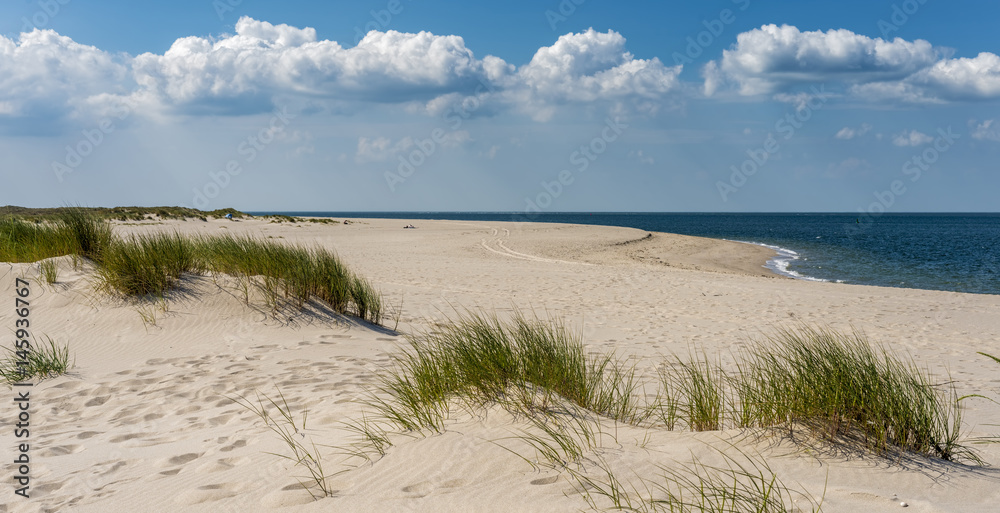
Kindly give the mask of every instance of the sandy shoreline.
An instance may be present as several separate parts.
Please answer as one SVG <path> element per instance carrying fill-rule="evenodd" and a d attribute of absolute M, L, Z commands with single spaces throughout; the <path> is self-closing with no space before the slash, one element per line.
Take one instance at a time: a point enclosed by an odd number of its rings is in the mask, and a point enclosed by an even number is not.
<path fill-rule="evenodd" d="M 961 394 L 979 394 L 1000 401 L 1000 367 L 975 352 L 1000 353 L 1000 296 L 812 282 L 783 278 L 762 267 L 774 252 L 760 246 L 615 227 L 520 223 L 365 219 L 345 225 L 212 220 L 117 226 L 118 234 L 171 229 L 186 233 L 244 233 L 333 249 L 352 269 L 372 280 L 399 314 L 398 332 L 312 311 L 272 315 L 258 303 L 247 305 L 225 278 L 189 277 L 165 305 L 135 306 L 94 293 L 91 273 L 61 258 L 59 283 L 48 287 L 33 281 L 33 322 L 37 331 L 69 345 L 78 365 L 67 375 L 34 387 L 32 497 L 23 501 L 7 486 L 4 511 L 578 511 L 587 507 L 565 476 L 550 470 L 537 470 L 494 443 L 519 428 L 517 422 L 493 410 L 486 418 L 462 417 L 442 436 L 405 438 L 374 463 L 337 466 L 343 457 L 330 451 L 328 467 L 346 470 L 331 480 L 337 496 L 316 502 L 297 484 L 291 463 L 264 453 L 283 451 L 279 441 L 254 415 L 229 400 L 235 395 L 281 390 L 294 406 L 310 411 L 306 433 L 320 443 L 343 445 L 352 439 L 341 423 L 361 415 L 365 391 L 407 333 L 434 327 L 458 307 L 508 313 L 515 307 L 562 320 L 583 334 L 587 346 L 631 356 L 642 371 L 652 372 L 665 355 L 685 355 L 692 346 L 722 359 L 756 335 L 799 323 L 860 330 L 940 376 L 950 375 Z M 737 433 L 654 432 L 620 425 L 609 463 L 624 474 L 654 472 L 656 464 L 711 453 L 705 444 L 735 436 L 741 449 L 760 453 L 785 482 L 825 497 L 824 511 L 895 511 L 904 500 L 912 511 L 993 512 L 1000 496 L 1000 474 L 993 470 L 926 460 L 893 463 L 882 458 L 821 454 L 774 440 L 746 441 Z M 966 427 L 970 437 L 991 436 L 1000 430 L 1000 407 L 984 399 L 966 400 Z M 0 264 L 0 290 L 11 296 L 15 277 L 38 275 L 29 264 Z M 9 407 L 0 417 L 3 447 L 15 446 Z M 975 445 L 988 464 L 1000 464 L 1000 447 Z M 0 311 L 0 326 L 13 326 L 13 312 Z M 157 318 L 154 326 L 144 322 L 138 308 Z"/>

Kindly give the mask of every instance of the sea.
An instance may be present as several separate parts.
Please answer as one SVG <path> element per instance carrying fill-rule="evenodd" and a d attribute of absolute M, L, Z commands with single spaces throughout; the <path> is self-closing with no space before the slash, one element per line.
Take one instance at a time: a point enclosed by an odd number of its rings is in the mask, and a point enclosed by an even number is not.
<path fill-rule="evenodd" d="M 254 215 L 276 214 L 354 219 L 365 218 L 428 219 L 486 221 L 523 221 L 621 226 L 645 230 L 714 238 L 760 245 L 774 249 L 777 255 L 766 264 L 773 271 L 796 279 L 1000 295 L 1000 213 L 888 213 L 878 216 L 837 213 L 532 213 L 528 219 L 524 213 L 480 212 L 253 212 Z"/>

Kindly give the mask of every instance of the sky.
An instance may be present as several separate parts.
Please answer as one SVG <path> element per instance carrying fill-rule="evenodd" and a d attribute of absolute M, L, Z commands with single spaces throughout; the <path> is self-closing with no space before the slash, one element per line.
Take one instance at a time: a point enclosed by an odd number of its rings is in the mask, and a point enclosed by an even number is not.
<path fill-rule="evenodd" d="M 0 206 L 189 206 L 206 210 L 231 207 L 246 211 L 733 212 L 997 212 L 1000 207 L 1000 40 L 995 36 L 1000 3 L 991 1 L 877 0 L 826 2 L 739 0 L 612 2 L 608 0 L 547 0 L 492 2 L 397 0 L 350 1 L 179 0 L 153 3 L 118 0 L 7 0 L 0 7 Z"/>

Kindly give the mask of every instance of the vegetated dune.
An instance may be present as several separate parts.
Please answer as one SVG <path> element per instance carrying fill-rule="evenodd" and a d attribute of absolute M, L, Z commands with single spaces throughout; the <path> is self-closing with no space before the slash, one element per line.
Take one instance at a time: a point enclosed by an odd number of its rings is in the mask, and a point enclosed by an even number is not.
<path fill-rule="evenodd" d="M 964 440 L 988 464 L 1000 463 L 1000 445 L 971 443 L 1000 432 L 1000 384 L 995 380 L 1000 367 L 976 351 L 1000 353 L 1000 297 L 774 279 L 759 274 L 768 254 L 746 245 L 654 234 L 625 228 L 486 222 L 365 220 L 347 225 L 212 220 L 118 225 L 115 233 L 249 234 L 263 239 L 327 248 L 380 289 L 388 308 L 380 327 L 334 312 L 318 301 L 273 309 L 257 291 L 244 296 L 236 277 L 186 273 L 165 299 L 125 300 L 99 293 L 92 264 L 59 257 L 56 283 L 38 281 L 38 264 L 0 264 L 0 290 L 12 297 L 16 277 L 30 278 L 33 331 L 68 345 L 76 364 L 67 375 L 42 381 L 32 388 L 32 483 L 30 500 L 8 492 L 7 511 L 576 511 L 596 507 L 612 507 L 612 500 L 600 492 L 615 476 L 635 501 L 672 476 L 715 475 L 711 467 L 747 469 L 742 480 L 774 474 L 803 511 L 822 499 L 823 511 L 895 511 L 903 501 L 915 511 L 994 512 L 1000 477 L 993 469 L 906 453 L 879 455 L 848 445 L 831 445 L 803 434 L 733 429 L 700 432 L 621 422 L 576 409 L 547 423 L 581 446 L 581 457 L 557 466 L 533 440 L 555 440 L 531 417 L 496 404 L 457 403 L 438 432 L 412 433 L 382 423 L 389 445 L 383 456 L 355 427 L 378 421 L 371 395 L 408 341 L 402 334 L 441 331 L 465 310 L 510 319 L 515 308 L 533 318 L 558 319 L 578 335 L 589 353 L 612 353 L 635 367 L 642 400 L 654 401 L 659 371 L 669 371 L 674 354 L 684 358 L 694 352 L 731 371 L 740 352 L 779 327 L 824 326 L 847 333 L 855 328 L 944 382 L 953 381 L 958 395 L 981 394 L 964 400 Z M 330 497 L 319 499 L 307 467 L 269 453 L 290 454 L 288 444 L 240 400 L 278 414 L 270 400 L 289 409 L 296 427 L 290 434 L 321 460 Z M 0 418 L 3 446 L 15 447 L 11 407 Z M 14 312 L 0 310 L 0 325 L 14 327 Z"/>

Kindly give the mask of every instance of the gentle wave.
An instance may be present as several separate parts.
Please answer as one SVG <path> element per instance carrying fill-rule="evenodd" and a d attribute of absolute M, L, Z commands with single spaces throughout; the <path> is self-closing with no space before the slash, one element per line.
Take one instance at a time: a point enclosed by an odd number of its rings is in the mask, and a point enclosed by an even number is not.
<path fill-rule="evenodd" d="M 799 254 L 793 250 L 777 246 L 761 243 L 749 241 L 741 241 L 735 240 L 732 242 L 737 242 L 755 245 L 774 250 L 778 255 L 768 260 L 765 266 L 778 274 L 801 280 L 820 282 L 828 282 L 829 280 L 804 275 L 796 271 L 789 269 L 790 263 L 800 258 Z"/>

